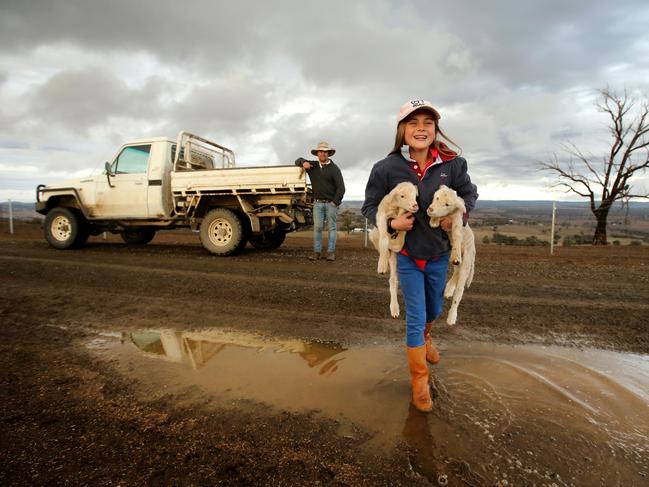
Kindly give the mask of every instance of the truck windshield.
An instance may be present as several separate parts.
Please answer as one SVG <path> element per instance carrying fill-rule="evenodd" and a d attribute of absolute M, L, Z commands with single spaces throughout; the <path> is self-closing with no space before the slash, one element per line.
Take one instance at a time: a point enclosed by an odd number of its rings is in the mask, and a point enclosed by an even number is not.
<path fill-rule="evenodd" d="M 132 146 L 124 148 L 114 163 L 116 173 L 145 173 L 147 169 L 149 155 L 151 147 L 150 145 L 143 145 L 139 146 Z"/>

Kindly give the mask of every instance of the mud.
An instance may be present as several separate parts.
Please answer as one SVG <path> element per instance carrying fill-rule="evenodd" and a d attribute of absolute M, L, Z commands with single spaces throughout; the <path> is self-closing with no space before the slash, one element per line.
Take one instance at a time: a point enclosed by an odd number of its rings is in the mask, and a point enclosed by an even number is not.
<path fill-rule="evenodd" d="M 35 228 L 19 226 L 15 237 L 0 236 L 1 321 L 0 482 L 4 485 L 86 484 L 101 485 L 333 484 L 354 485 L 594 485 L 643 485 L 647 484 L 649 404 L 647 389 L 649 342 L 648 247 L 558 248 L 551 257 L 546 249 L 479 246 L 475 280 L 463 299 L 456 327 L 437 324 L 433 334 L 442 351 L 442 362 L 434 368 L 435 412 L 423 416 L 408 406 L 408 380 L 402 346 L 403 320 L 389 318 L 387 280 L 375 275 L 375 254 L 362 246 L 362 237 L 341 238 L 337 262 L 308 262 L 309 235 L 294 235 L 276 252 L 248 250 L 234 258 L 215 258 L 203 252 L 192 233 L 160 235 L 147 247 L 126 247 L 113 237 L 93 239 L 86 249 L 66 253 L 49 249 Z M 162 331 L 177 340 L 175 348 L 159 339 Z"/>

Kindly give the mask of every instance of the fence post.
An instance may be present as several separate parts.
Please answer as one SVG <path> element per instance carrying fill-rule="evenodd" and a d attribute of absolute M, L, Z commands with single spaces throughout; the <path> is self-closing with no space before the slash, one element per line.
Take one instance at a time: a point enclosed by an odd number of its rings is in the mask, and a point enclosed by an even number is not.
<path fill-rule="evenodd" d="M 555 224 L 556 204 L 557 203 L 553 201 L 552 208 L 552 214 L 551 233 L 550 250 L 550 254 L 553 255 L 554 244 Z"/>
<path fill-rule="evenodd" d="M 368 245 L 368 221 L 366 217 L 365 221 L 364 230 L 364 247 L 367 247 Z"/>

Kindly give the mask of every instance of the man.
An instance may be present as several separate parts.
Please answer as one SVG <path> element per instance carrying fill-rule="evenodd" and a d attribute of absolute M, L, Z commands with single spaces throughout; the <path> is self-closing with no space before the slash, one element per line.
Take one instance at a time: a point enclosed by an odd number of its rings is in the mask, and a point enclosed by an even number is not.
<path fill-rule="evenodd" d="M 336 226 L 337 212 L 345 192 L 345 188 L 342 174 L 339 168 L 330 158 L 335 153 L 334 149 L 330 148 L 328 143 L 323 141 L 310 153 L 318 157 L 318 161 L 309 161 L 299 157 L 294 163 L 304 168 L 310 177 L 313 191 L 314 203 L 313 213 L 314 227 L 314 237 L 313 252 L 308 259 L 313 261 L 318 260 L 322 257 L 322 235 L 326 220 L 329 230 L 326 260 L 335 261 L 336 233 Z"/>

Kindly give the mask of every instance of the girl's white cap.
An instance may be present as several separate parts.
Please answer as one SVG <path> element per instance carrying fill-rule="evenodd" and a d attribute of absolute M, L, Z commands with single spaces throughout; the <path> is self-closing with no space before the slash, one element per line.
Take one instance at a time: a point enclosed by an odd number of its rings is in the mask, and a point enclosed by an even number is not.
<path fill-rule="evenodd" d="M 420 99 L 411 100 L 402 105 L 397 116 L 397 124 L 403 120 L 416 110 L 425 109 L 429 110 L 432 113 L 436 120 L 439 120 L 441 117 L 439 113 L 433 106 L 429 101 L 424 100 Z"/>

